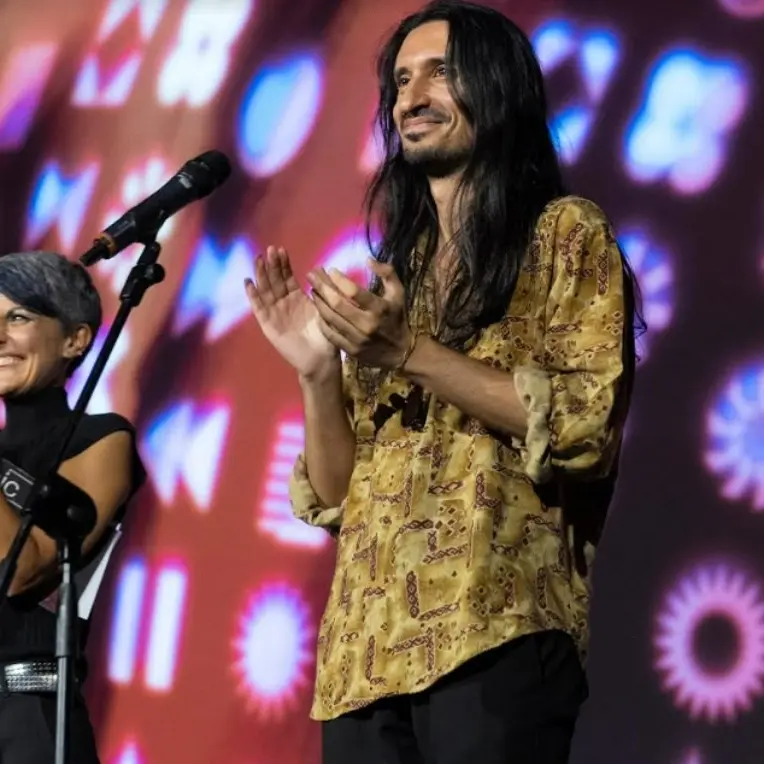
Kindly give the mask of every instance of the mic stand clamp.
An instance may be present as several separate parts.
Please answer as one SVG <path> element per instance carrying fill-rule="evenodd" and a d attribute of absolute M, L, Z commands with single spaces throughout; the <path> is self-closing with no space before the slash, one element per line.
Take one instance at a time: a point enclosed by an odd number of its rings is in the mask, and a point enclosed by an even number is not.
<path fill-rule="evenodd" d="M 162 248 L 153 236 L 144 242 L 144 249 L 128 276 L 119 297 L 120 306 L 71 414 L 56 456 L 43 479 L 35 481 L 21 515 L 21 523 L 7 554 L 0 564 L 0 608 L 4 605 L 24 546 L 34 525 L 38 525 L 55 537 L 61 574 L 61 582 L 58 594 L 55 655 L 57 664 L 57 709 L 55 747 L 55 764 L 72 764 L 70 747 L 72 710 L 74 698 L 76 662 L 79 656 L 78 594 L 74 574 L 80 561 L 82 540 L 92 531 L 96 521 L 95 507 L 87 495 L 57 474 L 77 427 L 82 418 L 132 309 L 140 304 L 147 289 L 165 279 L 165 270 L 157 261 Z M 55 499 L 58 487 L 66 483 L 69 496 L 79 493 L 81 500 L 67 501 L 55 511 L 56 518 L 54 526 L 42 517 L 51 511 L 45 508 L 45 502 Z"/>

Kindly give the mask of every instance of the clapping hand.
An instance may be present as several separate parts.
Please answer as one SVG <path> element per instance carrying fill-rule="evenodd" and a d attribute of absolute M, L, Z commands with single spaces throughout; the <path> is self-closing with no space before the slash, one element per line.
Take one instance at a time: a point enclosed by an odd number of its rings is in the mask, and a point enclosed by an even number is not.
<path fill-rule="evenodd" d="M 313 291 L 313 302 L 320 318 L 318 325 L 323 336 L 336 348 L 357 359 L 361 364 L 383 369 L 397 369 L 405 359 L 411 346 L 412 334 L 407 321 L 404 288 L 391 265 L 369 260 L 370 267 L 379 278 L 382 285 L 382 295 L 376 295 L 360 287 L 353 281 L 335 269 L 328 272 L 322 269 L 311 271 L 307 277 Z"/>
<path fill-rule="evenodd" d="M 288 254 L 285 249 L 271 246 L 256 261 L 256 284 L 250 279 L 245 280 L 245 288 L 254 316 L 265 336 L 288 363 L 304 378 L 309 379 L 336 373 L 340 363 L 339 351 L 322 330 L 320 314 L 314 301 L 307 296 L 294 277 Z"/>

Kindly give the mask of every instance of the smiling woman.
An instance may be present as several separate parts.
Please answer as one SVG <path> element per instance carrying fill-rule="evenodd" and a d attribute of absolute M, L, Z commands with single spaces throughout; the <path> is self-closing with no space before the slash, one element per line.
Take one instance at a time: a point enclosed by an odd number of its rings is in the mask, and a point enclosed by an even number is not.
<path fill-rule="evenodd" d="M 90 347 L 102 320 L 100 299 L 86 270 L 71 264 L 63 257 L 52 253 L 7 254 L 0 261 L 0 397 L 17 397 L 52 385 L 60 387 L 79 364 Z"/>
<path fill-rule="evenodd" d="M 64 384 L 90 349 L 102 319 L 101 301 L 86 270 L 54 253 L 38 252 L 0 256 L 0 395 L 6 404 L 6 426 L 0 433 L 0 457 L 39 479 L 46 474 L 57 454 L 71 414 Z M 0 605 L 0 761 L 5 763 L 47 764 L 53 762 L 57 674 L 55 655 L 56 623 L 55 607 L 59 578 L 56 541 L 35 526 L 22 552 L 8 601 Z M 82 562 L 78 570 L 80 630 L 82 649 L 94 593 L 119 533 L 126 505 L 145 477 L 130 422 L 115 414 L 84 417 L 77 428 L 58 472 L 89 495 L 97 510 L 96 526 L 82 544 Z M 85 672 L 84 660 L 78 662 L 77 691 L 71 736 L 73 761 L 91 764 L 99 762 L 91 726 L 80 691 Z M 19 517 L 5 494 L 0 494 L 0 555 L 5 557 L 19 526 Z"/>

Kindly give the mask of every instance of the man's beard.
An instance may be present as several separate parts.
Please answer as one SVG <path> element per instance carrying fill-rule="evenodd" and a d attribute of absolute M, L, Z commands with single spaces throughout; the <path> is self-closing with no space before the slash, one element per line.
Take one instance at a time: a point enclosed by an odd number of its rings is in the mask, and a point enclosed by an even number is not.
<path fill-rule="evenodd" d="M 465 149 L 418 146 L 414 144 L 403 148 L 404 159 L 410 166 L 418 168 L 429 178 L 443 178 L 448 177 L 463 169 L 469 160 L 470 152 Z"/>

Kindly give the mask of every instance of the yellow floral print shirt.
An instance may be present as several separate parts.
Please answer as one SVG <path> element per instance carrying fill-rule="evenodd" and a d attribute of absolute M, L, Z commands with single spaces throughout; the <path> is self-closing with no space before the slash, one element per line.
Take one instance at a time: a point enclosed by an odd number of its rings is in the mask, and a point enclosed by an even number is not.
<path fill-rule="evenodd" d="M 433 395 L 425 398 L 427 415 L 422 429 L 403 426 L 401 410 L 374 424 L 375 412 L 397 394 L 405 399 L 413 386 L 400 375 L 376 374 L 349 361 L 344 366 L 344 381 L 357 439 L 355 463 L 347 498 L 340 507 L 323 507 L 311 487 L 303 457 L 298 458 L 290 487 L 295 516 L 312 525 L 327 527 L 337 534 L 336 571 L 319 632 L 315 694 L 311 717 L 326 721 L 386 696 L 419 692 L 475 655 L 527 633 L 560 628 L 573 636 L 583 656 L 587 645 L 591 563 L 613 487 L 628 397 L 631 363 L 624 364 L 624 289 L 622 257 L 604 214 L 593 202 L 573 196 L 551 202 L 541 216 L 505 320 L 485 329 L 466 353 L 511 374 L 529 413 L 529 431 L 524 443 L 498 435 Z"/>

